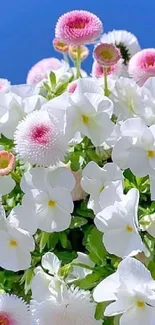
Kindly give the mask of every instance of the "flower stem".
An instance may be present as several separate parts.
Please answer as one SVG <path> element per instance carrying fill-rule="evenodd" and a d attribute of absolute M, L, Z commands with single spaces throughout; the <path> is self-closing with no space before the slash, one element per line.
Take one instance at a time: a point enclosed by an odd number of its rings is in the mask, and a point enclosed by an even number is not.
<path fill-rule="evenodd" d="M 81 66 L 81 49 L 79 45 L 77 48 L 77 54 L 76 67 L 77 71 L 76 72 L 76 77 L 77 79 L 80 78 L 81 74 L 80 72 Z"/>
<path fill-rule="evenodd" d="M 63 54 L 64 61 L 69 64 L 68 55 L 65 51 Z"/>
<path fill-rule="evenodd" d="M 104 95 L 108 97 L 110 94 L 110 92 L 108 88 L 107 72 L 107 69 L 108 68 L 104 67 Z"/>

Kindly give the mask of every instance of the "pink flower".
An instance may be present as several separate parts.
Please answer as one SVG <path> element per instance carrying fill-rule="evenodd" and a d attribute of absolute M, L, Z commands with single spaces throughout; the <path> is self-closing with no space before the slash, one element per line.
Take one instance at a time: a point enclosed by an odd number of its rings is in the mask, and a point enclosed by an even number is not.
<path fill-rule="evenodd" d="M 78 50 L 77 52 L 78 47 L 74 45 L 70 45 L 69 48 L 68 53 L 71 58 L 71 59 L 76 60 L 77 60 L 78 54 Z M 88 47 L 87 47 L 83 45 L 81 45 L 80 48 L 80 57 L 81 61 L 85 60 L 88 56 L 89 55 L 89 51 Z"/>
<path fill-rule="evenodd" d="M 94 50 L 94 59 L 100 64 L 106 67 L 108 67 L 114 65 L 118 62 L 121 57 L 120 50 L 114 45 L 112 44 L 102 43 L 98 45 L 97 45 Z"/>
<path fill-rule="evenodd" d="M 103 76 L 104 74 L 104 66 L 100 64 L 95 60 L 94 61 L 92 67 L 92 73 L 93 77 L 99 78 Z M 114 66 L 107 67 L 106 72 L 107 75 L 111 75 L 111 74 L 115 73 L 115 72 L 117 69 L 116 65 L 112 65 Z"/>
<path fill-rule="evenodd" d="M 65 53 L 68 52 L 68 48 L 69 48 L 67 44 L 56 38 L 54 38 L 53 41 L 53 46 L 55 50 L 61 53 Z"/>
<path fill-rule="evenodd" d="M 15 164 L 15 156 L 10 152 L 4 151 L 0 151 L 0 176 L 8 175 L 14 168 Z"/>
<path fill-rule="evenodd" d="M 50 71 L 54 71 L 60 69 L 62 66 L 62 62 L 59 60 L 55 58 L 46 58 L 36 63 L 30 70 L 27 77 L 27 83 L 31 85 L 35 85 L 41 81 L 45 78 L 47 78 L 48 74 Z"/>
<path fill-rule="evenodd" d="M 90 43 L 99 37 L 102 32 L 102 23 L 99 18 L 95 15 L 87 11 L 81 10 L 75 10 L 67 13 L 61 16 L 58 21 L 56 25 L 55 33 L 56 37 L 60 39 L 67 44 L 72 45 L 80 45 Z"/>
<path fill-rule="evenodd" d="M 129 62 L 129 66 L 128 71 L 129 73 L 134 79 L 138 84 L 139 86 L 143 86 L 143 85 L 149 77 L 155 76 L 155 49 L 153 48 L 151 49 L 145 49 L 137 53 L 133 56 Z"/>
<path fill-rule="evenodd" d="M 77 87 L 77 82 L 75 81 L 71 83 L 68 85 L 68 90 L 69 94 L 75 93 L 74 92 Z"/>

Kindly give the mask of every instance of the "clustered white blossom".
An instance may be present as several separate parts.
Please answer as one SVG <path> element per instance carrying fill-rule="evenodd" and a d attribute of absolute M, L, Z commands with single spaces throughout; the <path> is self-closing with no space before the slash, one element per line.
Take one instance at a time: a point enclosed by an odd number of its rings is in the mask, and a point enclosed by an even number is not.
<path fill-rule="evenodd" d="M 8 167 L 9 162 L 4 158 L 4 151 L 12 152 L 16 159 L 16 164 L 8 174 L 0 173 L 0 267 L 9 272 L 25 271 L 22 280 L 31 276 L 26 289 L 31 290 L 31 300 L 28 305 L 21 299 L 16 296 L 0 291 L 0 324 L 7 325 L 101 325 L 104 317 L 114 316 L 120 325 L 153 325 L 155 321 L 155 289 L 154 272 L 150 273 L 155 266 L 153 242 L 155 234 L 155 76 L 148 79 L 141 88 L 129 75 L 127 65 L 132 56 L 141 49 L 135 36 L 125 31 L 114 31 L 101 37 L 101 43 L 114 44 L 127 55 L 119 61 L 120 69 L 116 69 L 115 74 L 107 76 L 108 96 L 105 92 L 104 77 L 87 76 L 81 69 L 81 77 L 76 80 L 76 70 L 64 62 L 57 62 L 59 68 L 55 70 L 41 71 L 34 77 L 32 69 L 29 73 L 26 85 L 12 86 L 7 79 L 0 79 L 0 145 L 0 171 Z M 80 243 L 81 251 L 73 250 L 73 257 L 64 263 L 58 248 L 54 251 L 50 241 L 51 235 L 56 236 L 58 244 L 62 244 L 63 249 L 72 250 L 67 242 L 68 229 L 76 227 L 76 220 L 80 221 L 79 232 L 85 224 L 85 210 L 78 215 L 78 201 L 84 203 L 88 215 L 88 223 Z M 95 244 L 89 243 L 92 228 L 101 238 L 100 247 L 104 253 L 103 261 L 98 253 Z M 151 206 L 148 210 L 141 206 L 141 200 Z M 73 91 L 69 91 L 69 85 L 74 80 Z M 102 304 L 103 309 L 99 318 L 97 314 Z M 141 256 L 148 261 L 142 264 Z M 101 265 L 96 264 L 99 258 Z M 42 250 L 46 247 L 46 253 Z M 132 178 L 130 182 L 128 175 Z"/>

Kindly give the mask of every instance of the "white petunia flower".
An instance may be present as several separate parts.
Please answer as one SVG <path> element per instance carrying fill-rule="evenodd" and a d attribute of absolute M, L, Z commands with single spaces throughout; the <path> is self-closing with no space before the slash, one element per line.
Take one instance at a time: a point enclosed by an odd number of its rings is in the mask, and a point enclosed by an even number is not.
<path fill-rule="evenodd" d="M 70 96 L 69 101 L 68 108 L 66 112 L 66 132 L 71 140 L 74 137 L 75 133 L 79 131 L 90 139 L 95 146 L 100 146 L 111 134 L 113 130 L 114 125 L 110 119 L 112 115 L 113 111 L 113 104 L 111 100 L 104 96 L 102 88 L 98 85 L 97 85 L 96 81 L 90 78 L 85 78 L 77 80 L 77 86 L 73 94 Z"/>
<path fill-rule="evenodd" d="M 96 226 L 100 231 L 104 233 L 103 238 L 103 242 L 107 251 L 111 254 L 121 257 L 132 256 L 136 255 L 144 249 L 144 245 L 138 232 L 138 222 L 137 215 L 138 209 L 139 193 L 137 189 L 131 189 L 124 198 L 121 202 L 115 202 L 114 205 L 109 206 L 97 214 L 94 221 Z"/>
<path fill-rule="evenodd" d="M 5 269 L 14 271 L 16 272 L 20 270 L 24 270 L 30 267 L 31 263 L 31 256 L 30 252 L 34 251 L 35 244 L 32 236 L 26 231 L 20 228 L 19 229 L 19 224 L 17 219 L 12 219 L 10 214 L 8 218 L 5 217 L 5 213 L 1 216 L 0 239 L 0 266 Z"/>
<path fill-rule="evenodd" d="M 93 209 L 94 213 L 98 213 L 100 211 L 105 207 L 112 204 L 116 201 L 120 201 L 123 195 L 123 187 L 122 182 L 123 178 L 122 173 L 118 166 L 116 164 L 112 163 L 108 163 L 103 166 L 103 168 L 99 167 L 95 162 L 91 161 L 86 166 L 83 171 L 83 176 L 81 181 L 81 185 L 85 192 L 86 192 L 91 195 L 88 204 L 88 208 L 89 208 Z"/>
<path fill-rule="evenodd" d="M 93 272 L 89 267 L 91 268 L 93 268 L 95 264 L 92 262 L 88 255 L 81 252 L 77 252 L 77 258 L 72 261 L 72 270 L 67 278 L 67 279 L 69 282 L 74 280 L 81 279 L 85 278 L 87 275 L 92 273 Z M 85 266 L 89 266 L 88 267 L 87 269 Z M 79 264 L 81 265 L 78 265 Z"/>
<path fill-rule="evenodd" d="M 57 298 L 52 297 L 49 299 L 40 303 L 33 301 L 31 304 L 32 315 L 33 315 L 35 321 L 37 321 L 39 325 L 51 325 L 51 319 L 53 324 L 66 325 L 70 325 L 74 324 L 77 325 L 90 324 L 88 325 L 102 324 L 102 321 L 97 321 L 94 317 L 96 304 L 93 302 L 91 302 L 91 297 L 89 291 L 80 290 L 79 288 L 74 288 L 72 285 L 69 290 L 65 286 Z"/>
<path fill-rule="evenodd" d="M 31 113 L 23 120 L 18 124 L 15 134 L 15 145 L 16 151 L 21 159 L 32 164 L 36 164 L 46 166 L 52 165 L 56 165 L 59 161 L 64 159 L 64 156 L 67 150 L 68 144 L 67 138 L 65 137 L 63 128 L 62 128 L 58 118 L 53 115 L 49 115 L 48 111 L 36 111 Z"/>
<path fill-rule="evenodd" d="M 0 324 L 11 325 L 31 325 L 32 323 L 32 321 L 28 306 L 22 299 L 14 295 L 10 295 L 6 293 L 0 295 Z"/>
<path fill-rule="evenodd" d="M 14 180 L 12 179 L 11 175 L 8 175 L 4 176 L 0 176 L 0 195 L 5 195 L 11 192 L 14 188 L 16 184 Z"/>
<path fill-rule="evenodd" d="M 123 122 L 120 128 L 121 135 L 115 145 L 113 149 L 112 156 L 113 161 L 122 169 L 130 168 L 134 175 L 142 177 L 149 175 L 151 184 L 151 198 L 154 199 L 155 197 L 155 181 L 154 177 L 155 163 L 155 125 L 148 127 L 142 119 L 138 118 L 132 118 Z"/>
<path fill-rule="evenodd" d="M 0 93 L 5 93 L 9 91 L 11 86 L 11 85 L 10 81 L 6 79 L 0 78 Z"/>
<path fill-rule="evenodd" d="M 120 321 L 120 325 L 125 325 L 134 324 L 139 325 L 148 324 L 153 325 L 155 317 L 155 294 L 154 290 L 155 286 L 155 282 L 152 278 L 150 273 L 145 267 L 142 263 L 133 258 L 127 258 L 119 264 L 118 269 L 115 273 L 109 276 L 100 283 L 95 289 L 93 294 L 94 300 L 98 302 L 109 301 L 114 301 L 107 306 L 104 313 L 105 316 L 112 316 L 122 314 Z"/>
<path fill-rule="evenodd" d="M 34 87 L 33 87 L 26 85 L 21 85 L 17 86 L 12 86 L 9 93 L 4 94 L 0 94 L 0 133 L 4 134 L 7 138 L 13 139 L 14 133 L 17 126 L 19 122 L 20 121 L 30 112 L 37 109 L 40 109 L 41 105 L 47 100 L 43 98 L 43 97 L 39 95 L 34 93 Z"/>
<path fill-rule="evenodd" d="M 23 202 L 22 206 L 27 207 L 23 213 L 23 217 L 20 217 L 19 212 L 17 217 L 19 221 L 20 226 L 25 229 L 32 233 L 35 231 L 35 227 L 48 232 L 58 232 L 66 229 L 69 227 L 71 220 L 71 213 L 73 210 L 73 203 L 71 195 L 71 192 L 75 185 L 75 181 L 74 177 L 71 172 L 66 167 L 60 167 L 53 170 L 46 168 L 33 168 L 29 171 L 25 173 L 23 178 L 21 181 L 21 186 L 22 190 L 26 193 L 23 198 Z M 27 221 L 23 220 L 27 217 Z M 32 221 L 32 227 L 31 224 L 31 219 Z M 17 208 L 16 211 L 17 214 Z"/>
<path fill-rule="evenodd" d="M 132 56 L 136 53 L 141 50 L 140 46 L 137 39 L 135 35 L 125 30 L 114 30 L 112 31 L 102 35 L 101 40 L 102 43 L 110 43 L 114 44 L 120 49 L 123 60 L 124 58 L 124 63 L 127 64 Z"/>

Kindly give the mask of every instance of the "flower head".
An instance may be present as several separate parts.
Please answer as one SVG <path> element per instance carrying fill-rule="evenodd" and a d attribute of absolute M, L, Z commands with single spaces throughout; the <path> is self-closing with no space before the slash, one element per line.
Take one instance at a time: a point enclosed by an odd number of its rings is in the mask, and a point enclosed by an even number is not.
<path fill-rule="evenodd" d="M 112 66 L 113 65 L 117 63 L 121 57 L 121 55 L 119 49 L 117 49 L 115 45 L 112 44 L 102 43 L 98 45 L 97 45 L 94 50 L 94 59 L 97 60 L 98 63 L 106 67 Z"/>
<path fill-rule="evenodd" d="M 68 86 L 68 90 L 69 94 L 75 93 L 74 92 L 77 87 L 77 83 L 78 82 L 75 81 L 71 82 Z"/>
<path fill-rule="evenodd" d="M 10 152 L 4 151 L 0 151 L 0 176 L 8 175 L 14 168 L 15 164 L 15 156 Z"/>
<path fill-rule="evenodd" d="M 69 47 L 69 51 L 68 52 L 71 58 L 71 59 L 76 60 L 77 60 L 78 54 L 78 47 L 74 45 L 70 45 Z M 89 50 L 86 46 L 82 45 L 80 47 L 80 57 L 81 61 L 85 60 L 87 58 L 89 54 Z"/>
<path fill-rule="evenodd" d="M 53 46 L 55 50 L 61 53 L 65 53 L 68 52 L 68 45 L 63 42 L 60 40 L 56 38 L 54 38 L 53 41 Z"/>
<path fill-rule="evenodd" d="M 140 46 L 137 39 L 135 35 L 125 30 L 113 30 L 113 31 L 106 33 L 108 34 L 103 34 L 101 38 L 101 42 L 104 43 L 114 44 L 116 47 L 120 49 L 121 55 L 124 61 L 125 66 L 129 61 L 132 56 L 136 53 L 141 50 Z"/>
<path fill-rule="evenodd" d="M 31 324 L 31 320 L 30 313 L 28 307 L 28 305 L 20 298 L 14 295 L 10 295 L 5 293 L 0 295 L 0 324 L 5 325 L 29 325 Z"/>
<path fill-rule="evenodd" d="M 4 92 L 4 93 L 9 91 L 11 85 L 10 81 L 9 81 L 6 79 L 0 78 L 0 93 L 3 92 Z"/>
<path fill-rule="evenodd" d="M 145 49 L 139 52 L 133 56 L 129 62 L 129 70 L 128 68 L 129 73 L 139 85 L 139 86 L 143 86 L 143 85 L 147 79 L 153 76 L 155 76 L 155 49 L 153 48 L 151 49 Z"/>
<path fill-rule="evenodd" d="M 63 160 L 65 152 L 66 152 L 67 146 L 63 131 L 61 127 L 57 118 L 52 115 L 49 115 L 47 111 L 36 111 L 31 113 L 23 120 L 18 124 L 15 135 L 16 152 L 20 155 L 18 156 L 25 161 L 28 161 L 33 164 L 37 164 L 46 166 L 51 165 L 55 165 L 59 160 Z"/>
<path fill-rule="evenodd" d="M 70 45 L 76 45 L 76 46 L 88 43 L 90 43 L 100 36 L 100 35 L 102 31 L 102 23 L 99 18 L 95 15 L 87 11 L 81 10 L 75 10 L 67 13 L 61 16 L 57 22 L 55 32 L 56 38 L 60 39 L 64 42 Z"/>
<path fill-rule="evenodd" d="M 46 58 L 36 63 L 29 71 L 27 77 L 27 83 L 30 85 L 35 85 L 41 81 L 45 78 L 47 78 L 50 71 L 55 71 L 61 68 L 63 64 L 61 61 L 56 58 Z"/>
<path fill-rule="evenodd" d="M 99 63 L 95 60 L 94 61 L 92 67 L 92 73 L 93 77 L 99 78 L 103 76 L 105 72 L 104 70 L 104 66 Z M 116 65 L 112 65 L 112 66 L 107 67 L 106 72 L 107 75 L 111 75 L 111 74 L 115 73 L 116 69 Z"/>

